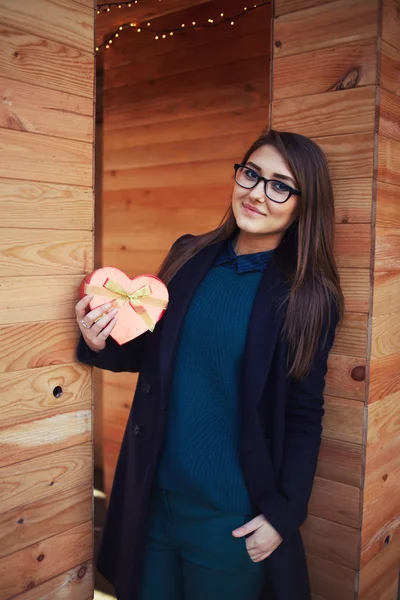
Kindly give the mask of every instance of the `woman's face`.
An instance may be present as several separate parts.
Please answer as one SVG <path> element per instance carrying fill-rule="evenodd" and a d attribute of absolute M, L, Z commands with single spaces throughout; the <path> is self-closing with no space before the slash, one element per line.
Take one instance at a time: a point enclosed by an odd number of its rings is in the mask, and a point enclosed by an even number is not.
<path fill-rule="evenodd" d="M 235 182 L 232 197 L 232 207 L 239 229 L 249 234 L 255 234 L 272 238 L 276 238 L 276 245 L 278 245 L 284 234 L 296 218 L 298 211 L 299 196 L 291 195 L 289 199 L 281 204 L 270 199 L 266 196 L 264 183 L 262 179 L 253 189 L 245 189 Z M 288 185 L 298 190 L 298 185 L 293 175 L 286 165 L 280 153 L 274 146 L 265 145 L 254 151 L 245 165 L 251 170 L 247 174 L 248 180 L 254 179 L 254 172 L 268 179 L 273 179 Z M 279 183 L 274 189 L 280 190 Z"/>

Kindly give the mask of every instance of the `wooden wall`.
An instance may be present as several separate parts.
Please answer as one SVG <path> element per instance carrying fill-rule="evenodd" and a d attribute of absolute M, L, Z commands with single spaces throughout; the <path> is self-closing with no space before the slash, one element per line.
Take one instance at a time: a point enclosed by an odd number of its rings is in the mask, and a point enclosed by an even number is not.
<path fill-rule="evenodd" d="M 268 125 L 269 111 L 270 38 L 270 7 L 266 6 L 243 17 L 232 27 L 229 22 L 214 29 L 193 31 L 178 35 L 164 41 L 130 31 L 125 32 L 104 56 L 104 160 L 102 226 L 102 262 L 121 268 L 132 277 L 142 273 L 155 273 L 173 241 L 181 234 L 205 232 L 217 226 L 229 204 L 229 196 L 232 186 L 233 165 L 261 130 Z M 136 380 L 135 376 L 103 373 L 104 425 L 103 431 L 106 491 L 110 489 L 120 442 L 128 415 Z M 186 9 L 152 21 L 153 27 L 163 28 L 217 17 L 223 11 L 227 17 L 243 10 L 243 0 L 219 0 L 192 7 L 190 2 L 180 2 Z"/>
<path fill-rule="evenodd" d="M 46 0 L 24 1 L 0 0 L 0 193 L 1 211 L 0 234 L 0 309 L 1 313 L 0 398 L 0 599 L 43 600 L 86 600 L 92 597 L 92 509 L 91 376 L 89 368 L 75 362 L 75 350 L 78 334 L 74 313 L 78 285 L 84 273 L 92 268 L 92 220 L 93 204 L 92 181 L 93 141 L 94 9 L 92 0 Z"/>
<path fill-rule="evenodd" d="M 399 525 L 400 519 L 400 425 L 398 414 L 400 386 L 400 270 L 400 207 L 399 203 L 400 181 L 400 3 L 396 0 L 342 0 L 329 2 L 321 0 L 276 0 L 273 39 L 272 125 L 278 129 L 294 130 L 315 139 L 327 153 L 336 189 L 337 257 L 346 300 L 346 316 L 332 351 L 327 379 L 324 430 L 318 470 L 310 507 L 310 516 L 303 528 L 311 576 L 314 600 L 397 600 L 400 559 Z"/>

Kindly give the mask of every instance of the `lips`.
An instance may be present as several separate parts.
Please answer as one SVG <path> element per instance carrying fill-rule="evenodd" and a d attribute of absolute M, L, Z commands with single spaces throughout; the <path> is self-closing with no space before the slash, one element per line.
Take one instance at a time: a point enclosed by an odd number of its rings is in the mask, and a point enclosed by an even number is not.
<path fill-rule="evenodd" d="M 261 216 L 266 216 L 265 214 L 260 211 L 256 208 L 250 205 L 244 203 L 243 206 L 243 207 L 252 212 L 256 214 L 263 215 Z"/>

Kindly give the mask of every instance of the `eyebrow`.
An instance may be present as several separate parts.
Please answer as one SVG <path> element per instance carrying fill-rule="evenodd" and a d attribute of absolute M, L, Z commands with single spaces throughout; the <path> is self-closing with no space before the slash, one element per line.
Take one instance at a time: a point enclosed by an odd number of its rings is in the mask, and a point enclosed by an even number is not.
<path fill-rule="evenodd" d="M 292 177 L 290 176 L 277 173 L 273 173 L 272 176 L 274 179 L 275 177 L 277 178 L 286 180 L 292 182 L 295 187 L 296 185 L 296 183 Z M 246 163 L 246 164 L 251 166 L 261 172 L 262 170 L 259 166 L 254 163 L 250 161 Z"/>

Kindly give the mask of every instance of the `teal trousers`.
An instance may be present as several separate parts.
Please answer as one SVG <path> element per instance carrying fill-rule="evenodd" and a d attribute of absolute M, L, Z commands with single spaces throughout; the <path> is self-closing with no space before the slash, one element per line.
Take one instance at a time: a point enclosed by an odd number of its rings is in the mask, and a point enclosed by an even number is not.
<path fill-rule="evenodd" d="M 257 600 L 264 582 L 264 563 L 253 563 L 247 552 L 245 538 L 233 538 L 232 531 L 252 519 L 252 515 L 232 515 L 204 506 L 184 495 L 164 490 L 156 490 L 153 494 L 148 523 L 140 600 Z"/>

